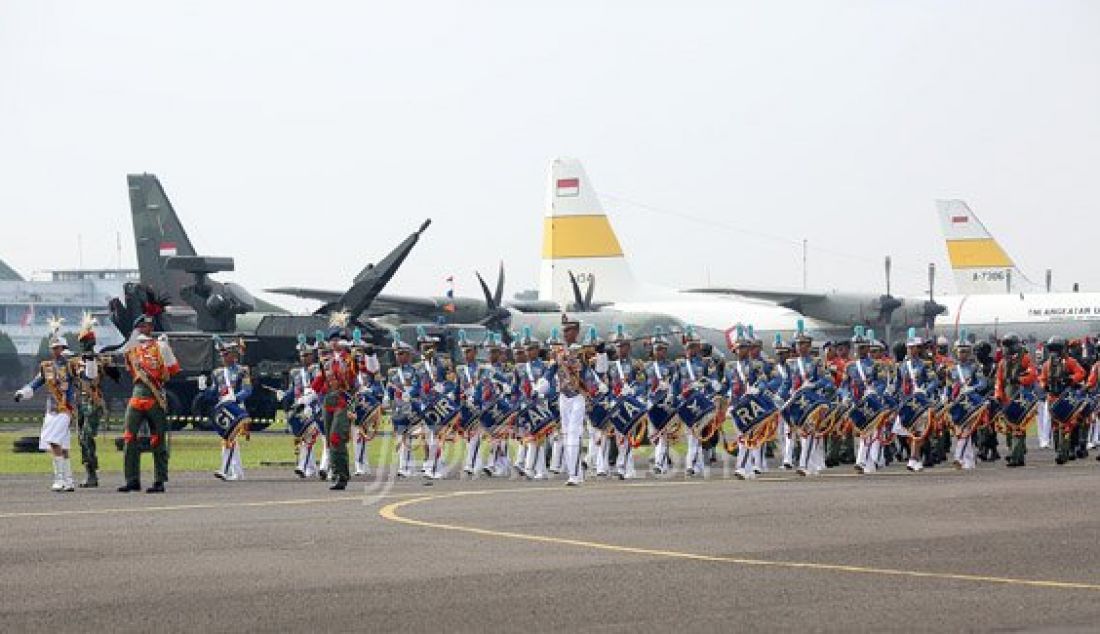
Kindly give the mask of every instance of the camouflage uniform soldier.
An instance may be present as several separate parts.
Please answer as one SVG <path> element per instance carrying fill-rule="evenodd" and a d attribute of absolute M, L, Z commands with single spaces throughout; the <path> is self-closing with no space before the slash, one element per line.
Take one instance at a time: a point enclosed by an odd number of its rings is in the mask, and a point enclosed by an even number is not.
<path fill-rule="evenodd" d="M 122 493 L 140 490 L 140 447 L 138 441 L 138 435 L 143 422 L 148 424 L 154 463 L 154 483 L 145 493 L 164 493 L 164 484 L 168 478 L 168 463 L 169 459 L 167 405 L 164 387 L 169 378 L 180 371 L 180 367 L 165 338 L 157 340 L 152 337 L 154 321 L 154 315 L 146 314 L 137 318 L 134 325 L 135 333 L 132 340 L 125 348 L 126 365 L 133 379 L 133 390 L 124 418 L 124 471 L 125 483 L 117 490 Z"/>
<path fill-rule="evenodd" d="M 331 466 L 335 482 L 329 490 L 345 490 L 350 477 L 348 445 L 350 437 L 350 423 L 348 409 L 356 378 L 355 364 L 347 348 L 350 343 L 344 339 L 343 318 L 339 315 L 333 318 L 333 327 L 329 330 L 327 338 L 332 349 L 331 353 L 321 361 L 321 372 L 314 380 L 312 388 L 323 400 L 323 416 L 331 454 Z"/>
<path fill-rule="evenodd" d="M 76 373 L 79 382 L 80 402 L 77 412 L 78 439 L 81 447 L 81 459 L 86 471 L 86 477 L 80 488 L 98 488 L 98 462 L 96 438 L 100 424 L 106 413 L 106 406 L 101 384 L 104 373 L 110 373 L 117 381 L 118 369 L 112 367 L 104 360 L 95 355 L 96 336 L 94 330 L 95 320 L 86 313 L 78 338 L 81 347 L 81 356 L 77 363 L 80 371 Z"/>
<path fill-rule="evenodd" d="M 1014 399 L 1021 390 L 1031 390 L 1038 379 L 1038 374 L 1032 362 L 1030 354 L 1023 347 L 1018 336 L 1014 334 L 1008 334 L 1002 340 L 1002 357 L 996 368 L 994 387 L 994 398 L 1003 405 Z M 1025 467 L 1026 441 L 1026 424 L 1019 428 L 1009 430 L 1010 455 L 1006 462 L 1007 467 Z"/>

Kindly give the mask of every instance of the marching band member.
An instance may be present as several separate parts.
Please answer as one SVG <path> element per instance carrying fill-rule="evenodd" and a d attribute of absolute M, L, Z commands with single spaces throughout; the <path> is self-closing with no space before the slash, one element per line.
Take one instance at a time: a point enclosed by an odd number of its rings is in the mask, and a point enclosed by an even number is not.
<path fill-rule="evenodd" d="M 412 403 L 414 398 L 418 398 L 421 386 L 416 367 L 411 363 L 412 349 L 410 345 L 395 335 L 393 344 L 396 364 L 388 372 L 384 405 L 389 408 L 394 435 L 397 439 L 398 467 L 395 475 L 401 479 L 411 476 L 412 460 L 412 440 L 413 414 Z"/>
<path fill-rule="evenodd" d="M 549 375 L 553 377 L 551 384 L 555 397 L 548 402 L 550 406 L 558 415 L 558 424 L 549 438 L 550 446 L 550 457 L 548 471 L 556 476 L 564 471 L 563 446 L 563 437 L 560 422 L 560 413 L 558 409 L 560 402 L 560 391 L 561 379 L 558 375 L 559 366 L 557 361 L 560 357 L 565 346 L 564 341 L 560 338 L 558 328 L 553 328 L 546 342 L 546 346 L 548 350 L 548 357 L 546 361 Z"/>
<path fill-rule="evenodd" d="M 591 327 L 581 349 L 582 375 L 582 382 L 588 394 L 588 404 L 605 400 L 611 393 L 609 373 L 609 359 L 604 342 L 599 337 L 595 327 Z M 594 423 L 590 414 L 585 418 L 588 435 L 588 447 L 585 460 L 582 461 L 585 470 L 590 467 L 594 467 L 597 478 L 609 476 L 610 437 L 607 429 Z"/>
<path fill-rule="evenodd" d="M 380 379 L 381 365 L 373 344 L 363 342 L 360 332 L 357 328 L 353 335 L 352 352 L 353 358 L 357 371 L 355 401 L 355 423 L 352 427 L 354 454 L 354 476 L 364 476 L 370 474 L 369 453 L 369 442 L 376 432 L 381 404 L 385 391 L 384 385 Z"/>
<path fill-rule="evenodd" d="M 790 345 L 784 341 L 780 333 L 776 333 L 773 348 L 776 358 L 768 373 L 769 378 L 768 387 L 782 402 L 786 402 L 790 395 L 790 388 L 792 384 L 788 364 L 791 351 Z M 794 466 L 794 451 L 798 442 L 797 433 L 781 414 L 779 432 L 782 439 L 782 455 L 781 470 L 792 470 Z"/>
<path fill-rule="evenodd" d="M 1039 378 L 1032 362 L 1030 354 L 1024 349 L 1018 336 L 1014 334 L 1008 334 L 1002 340 L 1002 358 L 997 364 L 994 387 L 994 398 L 1003 405 L 1010 403 L 1021 391 L 1029 391 Z M 1025 467 L 1027 421 L 1010 431 L 1010 455 L 1005 464 L 1009 467 Z"/>
<path fill-rule="evenodd" d="M 53 482 L 50 490 L 57 492 L 75 492 L 69 455 L 72 416 L 78 404 L 78 372 L 85 372 L 85 378 L 96 378 L 98 369 L 93 363 L 83 370 L 66 355 L 68 347 L 66 340 L 60 333 L 61 319 L 56 319 L 51 323 L 53 332 L 50 341 L 50 359 L 40 363 L 34 379 L 13 394 L 15 402 L 32 398 L 35 391 L 43 387 L 47 389 L 46 409 L 39 437 L 39 449 L 50 451 L 53 464 Z"/>
<path fill-rule="evenodd" d="M 581 465 L 581 437 L 584 431 L 586 404 L 586 398 L 582 376 L 583 368 L 580 357 L 581 347 L 577 342 L 581 325 L 578 321 L 563 314 L 562 321 L 564 344 L 556 353 L 556 357 L 559 398 L 559 415 L 563 447 L 563 465 L 568 475 L 567 486 L 578 486 L 583 483 L 584 475 Z"/>
<path fill-rule="evenodd" d="M 854 358 L 845 365 L 840 388 L 842 397 L 854 405 L 859 403 L 869 395 L 877 396 L 885 390 L 885 381 L 881 375 L 879 367 L 870 355 L 871 343 L 866 337 L 862 326 L 857 326 L 851 344 L 856 352 Z M 855 470 L 860 473 L 869 474 L 877 470 L 878 455 L 881 448 L 876 424 L 871 423 L 867 429 L 852 429 L 852 433 L 859 437 L 856 445 Z"/>
<path fill-rule="evenodd" d="M 632 357 L 632 340 L 622 325 L 616 325 L 616 331 L 611 340 L 615 347 L 615 360 L 610 362 L 609 377 L 613 394 L 618 398 L 637 397 L 644 389 L 646 378 L 645 364 L 640 360 Z M 615 468 L 616 476 L 620 479 L 633 479 L 637 477 L 635 466 L 634 445 L 631 438 L 624 434 L 615 434 L 617 446 L 617 454 Z"/>
<path fill-rule="evenodd" d="M 925 355 L 924 340 L 916 334 L 915 329 L 910 329 L 909 337 L 906 343 L 907 354 L 899 365 L 898 379 L 901 389 L 901 399 L 914 401 L 933 400 L 937 393 L 938 385 L 936 373 L 931 362 Z M 932 466 L 931 460 L 922 460 L 922 451 L 926 440 L 932 432 L 933 423 L 929 409 L 927 405 L 909 430 L 900 425 L 894 428 L 898 435 L 909 435 L 909 458 L 906 469 L 913 472 L 919 472 L 926 466 Z"/>
<path fill-rule="evenodd" d="M 964 330 L 955 344 L 955 358 L 947 373 L 947 390 L 949 402 L 956 402 L 972 393 L 983 394 L 988 390 L 988 380 L 980 364 L 972 357 L 973 347 L 967 338 Z M 957 469 L 972 470 L 976 468 L 975 426 L 968 429 L 958 429 L 953 464 Z"/>
<path fill-rule="evenodd" d="M 453 396 L 454 386 L 448 384 L 449 367 L 444 355 L 436 355 L 436 347 L 439 341 L 438 337 L 430 336 L 422 326 L 417 326 L 418 335 L 417 339 L 422 361 L 416 364 L 417 373 L 422 385 L 418 394 L 419 402 L 414 398 L 414 408 L 418 405 L 423 406 L 435 398 Z M 437 441 L 436 431 L 428 422 L 427 417 L 421 417 L 421 428 L 425 436 L 426 458 L 423 463 L 422 474 L 426 479 L 438 479 L 442 477 L 440 470 L 441 464 L 442 444 Z"/>
<path fill-rule="evenodd" d="M 1088 374 L 1086 385 L 1087 393 L 1093 398 L 1094 404 L 1094 409 L 1092 413 L 1088 418 L 1090 423 L 1086 431 L 1087 435 L 1087 443 L 1082 451 L 1082 458 L 1087 457 L 1088 450 L 1100 447 L 1100 422 L 1095 404 L 1100 400 L 1097 390 L 1100 385 L 1100 360 L 1094 360 Z M 1097 456 L 1097 460 L 1100 461 L 1100 456 Z"/>
<path fill-rule="evenodd" d="M 538 417 L 528 413 L 529 427 L 522 438 L 524 445 L 524 463 L 521 471 L 528 479 L 541 480 L 547 479 L 546 432 L 545 425 L 553 424 L 553 412 L 550 406 L 550 400 L 556 400 L 552 378 L 548 373 L 549 367 L 540 357 L 541 348 L 538 340 L 531 336 L 530 328 L 525 328 L 523 337 L 518 341 L 524 350 L 523 355 L 518 358 L 515 367 L 519 395 L 525 402 L 525 407 L 538 414 Z"/>
<path fill-rule="evenodd" d="M 655 406 L 661 404 L 672 405 L 673 398 L 672 385 L 676 381 L 677 367 L 667 359 L 668 342 L 659 331 L 651 340 L 652 360 L 646 365 L 647 399 L 651 412 Z M 671 424 L 658 428 L 652 419 L 652 413 L 648 431 L 651 442 L 656 438 L 654 450 L 654 473 L 660 475 L 671 472 L 672 464 L 668 434 L 671 428 Z"/>
<path fill-rule="evenodd" d="M 838 423 L 826 439 L 826 466 L 832 468 L 844 463 L 856 464 L 855 446 L 851 431 L 846 424 Z M 835 387 L 839 389 L 846 378 L 846 369 L 851 360 L 851 343 L 846 339 L 840 339 L 834 342 L 830 356 L 826 361 L 826 365 L 833 379 Z"/>
<path fill-rule="evenodd" d="M 471 477 L 481 470 L 483 455 L 481 450 L 482 442 L 482 430 L 479 420 L 481 412 L 485 405 L 482 398 L 481 381 L 482 367 L 478 359 L 478 346 L 467 338 L 465 330 L 459 330 L 458 345 L 463 356 L 463 362 L 456 369 L 460 399 L 462 403 L 463 433 L 466 446 L 462 472 Z"/>
<path fill-rule="evenodd" d="M 762 362 L 752 357 L 754 339 L 746 335 L 742 325 L 737 325 L 736 330 L 736 337 L 731 346 L 735 354 L 734 358 L 726 367 L 725 383 L 728 387 L 728 397 L 731 408 L 744 397 L 758 394 L 767 387 L 766 382 L 767 375 Z M 735 477 L 739 479 L 751 479 L 761 471 L 759 465 L 763 458 L 762 447 L 750 449 L 745 440 L 739 435 L 737 439 L 737 465 L 734 472 Z"/>
<path fill-rule="evenodd" d="M 813 337 L 802 328 L 801 321 L 794 339 L 796 353 L 788 363 L 788 375 L 790 379 L 783 389 L 792 395 L 799 390 L 820 388 L 833 386 L 833 380 L 821 359 L 813 354 Z M 823 439 L 812 429 L 804 428 L 800 430 L 801 448 L 797 473 L 802 476 L 817 475 L 825 468 Z"/>
<path fill-rule="evenodd" d="M 1075 389 L 1083 384 L 1086 377 L 1084 368 L 1071 356 L 1067 354 L 1066 341 L 1063 337 L 1055 336 L 1050 338 L 1045 347 L 1045 358 L 1039 376 L 1039 383 L 1045 393 L 1049 421 L 1056 451 L 1056 464 L 1061 465 L 1075 458 L 1073 442 L 1074 431 L 1077 421 L 1056 421 L 1050 410 L 1066 391 Z"/>
<path fill-rule="evenodd" d="M 130 341 L 123 347 L 127 368 L 133 379 L 133 388 L 124 419 L 124 485 L 117 490 L 122 493 L 140 490 L 140 467 L 141 451 L 138 442 L 138 434 L 143 422 L 148 425 L 154 464 L 154 483 L 145 493 L 164 493 L 168 475 L 168 440 L 167 403 L 164 386 L 171 377 L 180 371 L 180 365 L 163 335 L 158 339 L 153 338 L 154 319 L 163 309 L 163 304 L 151 301 L 145 308 L 146 313 L 136 318 Z"/>
<path fill-rule="evenodd" d="M 297 348 L 300 365 L 292 368 L 289 373 L 287 391 L 280 390 L 276 394 L 277 400 L 281 402 L 287 414 L 288 425 L 294 437 L 296 460 L 295 474 L 302 478 L 312 477 L 318 473 L 317 465 L 314 454 L 314 448 L 319 439 L 324 442 L 320 427 L 320 404 L 317 394 L 313 391 L 312 384 L 320 371 L 314 360 L 314 348 L 308 344 L 305 334 L 299 334 Z"/>
<path fill-rule="evenodd" d="M 505 363 L 505 350 L 502 340 L 494 333 L 488 333 L 483 344 L 488 350 L 488 361 L 484 366 L 481 379 L 482 402 L 491 403 L 499 399 L 513 401 L 513 377 Z M 490 477 L 506 477 L 510 475 L 511 464 L 508 453 L 508 439 L 490 435 L 488 443 L 487 461 L 482 470 L 483 474 Z"/>
<path fill-rule="evenodd" d="M 527 366 L 528 359 L 526 346 L 521 338 L 512 332 L 511 361 L 507 366 L 510 377 L 514 395 L 520 408 L 520 413 L 516 418 L 512 440 L 516 446 L 512 466 L 521 476 L 527 477 L 526 469 L 527 447 L 526 436 L 529 419 L 525 416 L 528 402 L 534 386 L 527 381 L 526 374 L 520 369 Z"/>
<path fill-rule="evenodd" d="M 673 385 L 673 394 L 684 400 L 696 392 L 708 397 L 721 390 L 721 385 L 715 380 L 708 378 L 708 367 L 700 355 L 701 341 L 690 327 L 683 336 L 684 346 L 684 357 L 677 363 L 676 379 Z M 685 433 L 687 440 L 687 453 L 685 459 L 685 474 L 689 477 L 705 475 L 705 462 L 700 439 L 694 429 L 688 429 L 685 424 Z"/>
<path fill-rule="evenodd" d="M 216 431 L 222 438 L 221 459 L 219 469 L 213 473 L 215 477 L 224 481 L 232 481 L 243 479 L 244 473 L 241 456 L 240 437 L 248 438 L 250 418 L 244 403 L 253 391 L 249 369 L 239 364 L 240 343 L 223 341 L 215 336 L 214 344 L 220 356 L 221 366 L 213 371 L 208 383 L 207 376 L 199 376 L 199 389 L 203 391 L 202 400 L 215 401 L 210 417 Z"/>
<path fill-rule="evenodd" d="M 314 380 L 312 388 L 322 399 L 324 427 L 328 437 L 334 483 L 329 490 L 345 490 L 350 477 L 347 443 L 350 436 L 350 424 L 348 409 L 356 378 L 356 369 L 345 339 L 346 313 L 338 313 L 333 316 L 327 338 L 331 349 L 330 354 L 322 359 L 318 376 Z"/>

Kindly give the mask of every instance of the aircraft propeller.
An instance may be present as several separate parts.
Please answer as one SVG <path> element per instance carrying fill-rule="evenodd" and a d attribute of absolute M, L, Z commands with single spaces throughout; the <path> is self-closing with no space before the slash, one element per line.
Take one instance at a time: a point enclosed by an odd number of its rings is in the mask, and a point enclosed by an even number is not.
<path fill-rule="evenodd" d="M 886 341 L 888 347 L 891 343 L 891 335 L 892 315 L 895 310 L 903 305 L 903 302 L 894 297 L 891 292 L 891 283 L 892 261 L 891 256 L 885 256 L 885 276 L 886 290 L 885 294 L 879 297 L 878 303 L 880 318 L 883 322 Z"/>
<path fill-rule="evenodd" d="M 925 320 L 925 328 L 927 334 L 931 334 L 934 330 L 936 317 L 947 312 L 947 307 L 936 302 L 934 298 L 934 294 L 935 274 L 936 268 L 934 263 L 929 263 L 928 271 L 929 287 L 929 299 L 922 305 L 922 313 Z"/>
<path fill-rule="evenodd" d="M 568 273 L 574 297 L 574 305 L 570 308 L 575 311 L 590 312 L 596 310 L 593 305 L 593 301 L 595 286 L 595 276 L 590 274 L 588 284 L 583 295 L 576 277 L 572 271 L 568 271 Z"/>
<path fill-rule="evenodd" d="M 486 316 L 479 321 L 481 325 L 500 334 L 505 344 L 510 344 L 512 340 L 512 335 L 509 327 L 512 315 L 510 310 L 502 305 L 505 276 L 503 261 L 499 268 L 496 286 L 492 292 L 479 272 L 475 272 L 484 296 L 486 304 Z"/>

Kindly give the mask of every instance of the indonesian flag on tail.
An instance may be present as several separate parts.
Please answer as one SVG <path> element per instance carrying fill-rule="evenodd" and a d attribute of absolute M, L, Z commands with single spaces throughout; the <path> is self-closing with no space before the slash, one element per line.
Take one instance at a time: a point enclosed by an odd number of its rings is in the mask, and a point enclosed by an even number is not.
<path fill-rule="evenodd" d="M 574 197 L 579 195 L 579 178 L 565 178 L 556 180 L 556 195 L 559 197 Z"/>
<path fill-rule="evenodd" d="M 176 242 L 161 242 L 159 248 L 159 255 L 163 257 L 172 257 L 176 256 L 178 252 Z"/>
<path fill-rule="evenodd" d="M 952 216 L 951 220 L 953 224 L 963 224 L 969 222 L 969 217 L 965 215 L 955 215 L 957 216 Z"/>

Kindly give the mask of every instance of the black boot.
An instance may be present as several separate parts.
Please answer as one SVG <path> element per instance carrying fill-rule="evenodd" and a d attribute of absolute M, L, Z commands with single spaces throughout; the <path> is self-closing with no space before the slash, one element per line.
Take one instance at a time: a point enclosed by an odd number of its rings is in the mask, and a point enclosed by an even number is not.
<path fill-rule="evenodd" d="M 131 482 L 128 482 L 122 486 L 117 489 L 118 492 L 123 493 L 133 492 L 141 490 L 141 486 L 140 481 L 135 481 Z"/>
<path fill-rule="evenodd" d="M 329 490 L 333 490 L 336 491 L 341 490 L 345 490 L 347 486 L 348 480 L 343 478 L 338 478 L 333 485 L 329 487 Z"/>
<path fill-rule="evenodd" d="M 97 488 L 99 484 L 97 474 L 95 470 L 91 468 L 86 468 L 86 480 L 79 485 L 80 488 Z"/>
<path fill-rule="evenodd" d="M 165 488 L 163 482 L 154 482 L 153 485 L 145 490 L 146 494 L 165 493 Z"/>

